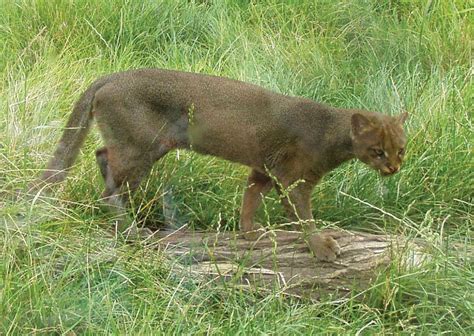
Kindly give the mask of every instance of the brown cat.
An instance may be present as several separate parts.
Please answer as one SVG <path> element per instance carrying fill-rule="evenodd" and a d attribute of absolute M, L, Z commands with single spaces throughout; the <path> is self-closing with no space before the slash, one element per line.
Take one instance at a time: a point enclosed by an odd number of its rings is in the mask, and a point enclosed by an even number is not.
<path fill-rule="evenodd" d="M 384 175 L 390 175 L 399 171 L 406 141 L 402 125 L 407 117 L 406 113 L 393 117 L 377 113 L 351 109 L 338 109 L 320 104 L 308 99 L 288 96 L 272 92 L 258 86 L 226 78 L 184 72 L 154 69 L 142 69 L 117 73 L 100 78 L 85 91 L 76 104 L 55 153 L 40 181 L 57 182 L 64 179 L 67 171 L 72 165 L 87 134 L 92 118 L 96 119 L 105 144 L 95 155 L 106 186 L 103 196 L 112 208 L 123 210 L 127 203 L 128 188 L 134 190 L 149 172 L 153 163 L 175 148 L 191 149 L 199 153 L 212 155 L 243 164 L 251 168 L 241 208 L 240 228 L 250 240 L 255 238 L 256 227 L 252 219 L 264 196 L 274 185 L 281 196 L 290 219 L 303 224 L 309 246 L 319 260 L 334 261 L 340 249 L 332 237 L 319 235 L 312 216 L 310 201 L 311 191 L 323 175 L 348 160 L 356 157 Z"/>

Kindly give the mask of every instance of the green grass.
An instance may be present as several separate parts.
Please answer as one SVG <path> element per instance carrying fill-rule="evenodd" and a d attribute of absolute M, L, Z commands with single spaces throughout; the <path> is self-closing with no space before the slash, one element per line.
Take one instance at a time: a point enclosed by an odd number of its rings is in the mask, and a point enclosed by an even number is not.
<path fill-rule="evenodd" d="M 0 219 L 0 334 L 46 333 L 181 334 L 377 334 L 436 334 L 440 333 L 473 334 L 474 296 L 472 253 L 466 248 L 457 253 L 450 252 L 451 245 L 472 246 L 472 210 L 474 189 L 472 56 L 473 10 L 468 1 L 375 0 L 321 1 L 170 1 L 13 1 L 3 0 L 0 16 Z M 94 151 L 101 143 L 95 130 L 89 137 L 77 163 L 66 182 L 61 185 L 51 199 L 13 200 L 14 190 L 25 188 L 46 164 L 72 106 L 80 93 L 99 75 L 137 67 L 160 67 L 220 75 L 252 82 L 282 93 L 304 96 L 339 107 L 356 107 L 396 114 L 403 109 L 409 110 L 407 160 L 399 175 L 384 180 L 358 162 L 348 163 L 327 176 L 313 194 L 314 217 L 347 229 L 399 234 L 426 239 L 434 256 L 422 268 L 405 268 L 396 263 L 380 277 L 362 298 L 314 303 L 275 295 L 261 296 L 232 288 L 211 286 L 190 277 L 161 256 L 142 247 L 127 245 L 106 236 L 108 215 L 100 210 L 98 202 L 103 184 L 94 163 Z M 187 152 L 173 153 L 155 165 L 153 174 L 135 198 L 134 210 L 151 221 L 162 221 L 162 193 L 171 186 L 180 213 L 192 227 L 235 229 L 247 169 L 224 161 Z M 286 220 L 273 192 L 266 199 L 258 220 L 268 226 Z"/>

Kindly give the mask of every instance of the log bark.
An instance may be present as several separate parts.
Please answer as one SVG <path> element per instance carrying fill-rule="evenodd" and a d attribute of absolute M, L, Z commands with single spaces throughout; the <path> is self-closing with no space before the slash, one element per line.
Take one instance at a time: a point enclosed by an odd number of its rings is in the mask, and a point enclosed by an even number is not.
<path fill-rule="evenodd" d="M 266 231 L 257 241 L 247 241 L 237 232 L 206 232 L 189 230 L 165 231 L 156 232 L 155 245 L 193 274 L 216 280 L 224 280 L 238 286 L 244 286 L 251 290 L 266 291 L 280 291 L 281 293 L 314 299 L 330 296 L 335 297 L 347 296 L 351 292 L 362 292 L 370 286 L 380 270 L 389 265 L 394 256 L 398 256 L 402 248 L 412 250 L 414 246 L 408 246 L 406 241 L 397 237 L 342 230 L 323 230 L 335 238 L 341 247 L 341 254 L 335 262 L 319 262 L 312 255 L 302 238 L 301 232 L 277 230 Z"/>

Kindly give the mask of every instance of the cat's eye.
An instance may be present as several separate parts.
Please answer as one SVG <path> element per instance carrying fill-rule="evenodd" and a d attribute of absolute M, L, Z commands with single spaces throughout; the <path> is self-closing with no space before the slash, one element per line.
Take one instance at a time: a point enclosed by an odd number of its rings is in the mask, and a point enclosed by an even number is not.
<path fill-rule="evenodd" d="M 400 156 L 405 154 L 405 150 L 406 149 L 403 148 L 399 149 L 398 154 L 399 156 L 400 154 Z"/>
<path fill-rule="evenodd" d="M 376 156 L 381 157 L 383 157 L 385 155 L 383 150 L 377 148 L 373 149 L 373 150 L 376 155 Z"/>

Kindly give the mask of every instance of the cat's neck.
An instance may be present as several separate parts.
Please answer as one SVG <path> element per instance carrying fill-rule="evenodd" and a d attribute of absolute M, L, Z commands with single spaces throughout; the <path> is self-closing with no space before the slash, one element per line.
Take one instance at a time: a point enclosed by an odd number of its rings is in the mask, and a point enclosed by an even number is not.
<path fill-rule="evenodd" d="M 351 132 L 351 116 L 358 111 L 353 110 L 329 108 L 319 110 L 320 119 L 311 127 L 314 129 L 319 129 L 316 133 L 319 135 L 307 141 L 311 141 L 311 146 L 315 160 L 315 168 L 319 173 L 324 174 L 334 169 L 343 163 L 356 157 L 355 156 L 352 145 Z"/>
<path fill-rule="evenodd" d="M 331 170 L 343 163 L 356 157 L 353 152 L 351 134 L 351 117 L 352 113 L 346 110 L 337 110 L 333 113 L 338 113 L 338 117 L 333 121 L 337 124 L 331 129 L 334 131 L 328 139 L 325 145 L 325 153 L 327 160 L 327 169 Z"/>
<path fill-rule="evenodd" d="M 298 140 L 299 146 L 299 150 L 305 158 L 310 158 L 311 164 L 315 173 L 322 175 L 334 169 L 343 163 L 356 157 L 353 148 L 351 134 L 351 121 L 353 114 L 358 113 L 366 114 L 371 112 L 362 110 L 352 109 L 340 109 L 321 104 L 308 100 L 300 100 L 298 105 L 292 108 L 295 113 L 285 115 L 285 123 L 292 126 L 291 130 Z"/>

